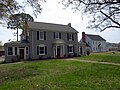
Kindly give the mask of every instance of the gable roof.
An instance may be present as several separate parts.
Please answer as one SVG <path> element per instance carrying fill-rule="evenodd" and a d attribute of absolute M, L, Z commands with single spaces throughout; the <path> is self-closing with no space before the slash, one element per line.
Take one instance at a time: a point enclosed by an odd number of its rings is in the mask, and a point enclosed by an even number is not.
<path fill-rule="evenodd" d="M 98 35 L 84 34 L 87 36 L 91 39 L 95 41 L 107 41 L 105 39 Z"/>
<path fill-rule="evenodd" d="M 66 32 L 78 33 L 79 32 L 72 27 L 68 25 L 55 24 L 51 23 L 35 22 L 28 22 L 28 28 L 31 30 L 42 30 L 53 31 Z"/>

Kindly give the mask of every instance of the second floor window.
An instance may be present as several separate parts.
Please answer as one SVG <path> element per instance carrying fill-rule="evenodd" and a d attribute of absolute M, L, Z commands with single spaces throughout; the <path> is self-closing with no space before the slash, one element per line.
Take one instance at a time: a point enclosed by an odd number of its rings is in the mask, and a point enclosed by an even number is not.
<path fill-rule="evenodd" d="M 67 40 L 70 41 L 74 41 L 74 34 L 72 33 L 67 33 Z"/>
<path fill-rule="evenodd" d="M 54 32 L 54 39 L 61 39 L 61 33 L 59 32 Z"/>
<path fill-rule="evenodd" d="M 39 32 L 40 37 L 39 38 L 40 40 L 44 40 L 44 32 Z"/>
<path fill-rule="evenodd" d="M 37 40 L 46 40 L 46 32 L 37 31 Z"/>

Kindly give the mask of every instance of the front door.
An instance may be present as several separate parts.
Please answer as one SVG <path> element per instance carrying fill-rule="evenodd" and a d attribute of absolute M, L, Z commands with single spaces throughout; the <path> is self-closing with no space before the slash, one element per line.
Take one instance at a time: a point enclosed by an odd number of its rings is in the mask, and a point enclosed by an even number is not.
<path fill-rule="evenodd" d="M 58 57 L 62 56 L 60 55 L 61 49 L 60 51 L 60 46 L 57 46 L 57 57 Z"/>
<path fill-rule="evenodd" d="M 24 59 L 24 49 L 19 49 L 20 59 Z"/>

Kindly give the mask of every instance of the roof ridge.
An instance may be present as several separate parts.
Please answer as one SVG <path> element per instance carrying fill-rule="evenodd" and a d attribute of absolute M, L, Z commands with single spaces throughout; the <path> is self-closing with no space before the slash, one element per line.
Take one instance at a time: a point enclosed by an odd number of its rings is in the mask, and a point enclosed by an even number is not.
<path fill-rule="evenodd" d="M 63 26 L 67 26 L 69 25 L 61 24 L 54 23 L 44 22 L 39 22 L 35 21 L 33 22 L 29 22 L 32 23 L 39 23 L 46 24 L 57 25 Z"/>

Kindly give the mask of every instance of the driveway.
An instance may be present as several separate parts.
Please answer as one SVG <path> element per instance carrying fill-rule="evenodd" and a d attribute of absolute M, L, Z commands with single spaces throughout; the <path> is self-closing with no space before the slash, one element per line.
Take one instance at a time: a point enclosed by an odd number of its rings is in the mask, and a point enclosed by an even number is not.
<path fill-rule="evenodd" d="M 70 60 L 83 62 L 95 63 L 100 64 L 107 64 L 111 65 L 120 66 L 120 64 L 118 63 L 105 62 L 92 61 L 88 60 L 82 60 L 73 58 L 69 58 L 64 60 Z"/>

